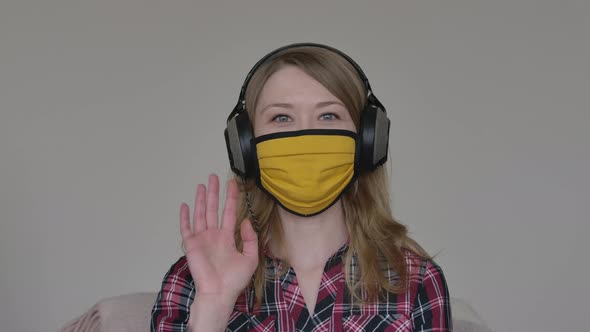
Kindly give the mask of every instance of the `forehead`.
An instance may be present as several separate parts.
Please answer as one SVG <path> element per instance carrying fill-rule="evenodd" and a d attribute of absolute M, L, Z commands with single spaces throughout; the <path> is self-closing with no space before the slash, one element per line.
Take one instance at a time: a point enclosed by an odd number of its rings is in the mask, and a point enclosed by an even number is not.
<path fill-rule="evenodd" d="M 296 66 L 288 65 L 278 70 L 270 76 L 264 85 L 259 96 L 256 108 L 258 110 L 267 104 L 279 102 L 290 103 L 319 102 L 319 101 L 338 100 L 330 91 L 319 82 L 313 78 Z"/>

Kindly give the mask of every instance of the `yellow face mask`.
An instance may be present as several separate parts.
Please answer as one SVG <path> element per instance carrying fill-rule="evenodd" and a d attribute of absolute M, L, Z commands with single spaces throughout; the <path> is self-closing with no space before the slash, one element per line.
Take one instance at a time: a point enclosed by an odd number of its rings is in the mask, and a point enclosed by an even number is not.
<path fill-rule="evenodd" d="M 260 188 L 274 198 L 277 203 L 290 212 L 302 216 L 312 216 L 322 212 L 334 204 L 355 177 L 355 169 L 356 133 L 345 130 L 319 129 L 321 130 L 306 130 L 276 133 L 262 136 L 255 139 L 259 174 L 256 182 Z"/>

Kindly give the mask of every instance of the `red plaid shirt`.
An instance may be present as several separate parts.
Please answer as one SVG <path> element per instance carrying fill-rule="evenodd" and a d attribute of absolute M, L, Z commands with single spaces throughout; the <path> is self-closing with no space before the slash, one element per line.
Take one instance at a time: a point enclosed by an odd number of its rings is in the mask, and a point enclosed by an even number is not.
<path fill-rule="evenodd" d="M 314 313 L 310 318 L 295 273 L 291 267 L 283 277 L 267 281 L 261 307 L 254 306 L 255 299 L 252 289 L 248 289 L 239 296 L 228 322 L 226 331 L 315 331 L 452 331 L 452 326 L 449 293 L 442 270 L 434 261 L 422 259 L 408 250 L 404 251 L 410 275 L 410 286 L 407 292 L 400 294 L 387 294 L 382 301 L 361 306 L 355 305 L 352 297 L 345 286 L 343 257 L 349 246 L 344 244 L 326 263 L 321 282 Z M 186 258 L 182 256 L 169 270 L 166 274 L 152 311 L 151 331 L 164 332 L 175 332 L 188 331 L 189 310 L 195 294 L 195 286 L 189 270 Z M 273 274 L 279 268 L 278 261 L 268 257 L 268 267 Z M 399 278 L 393 271 L 387 269 L 386 274 L 391 282 Z M 353 256 L 353 272 L 358 267 Z"/>

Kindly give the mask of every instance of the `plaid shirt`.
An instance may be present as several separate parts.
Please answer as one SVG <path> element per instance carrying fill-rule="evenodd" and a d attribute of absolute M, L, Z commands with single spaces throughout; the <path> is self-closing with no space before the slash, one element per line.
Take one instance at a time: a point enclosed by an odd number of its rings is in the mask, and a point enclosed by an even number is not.
<path fill-rule="evenodd" d="M 352 297 L 345 286 L 343 257 L 349 246 L 344 244 L 326 263 L 321 281 L 314 314 L 310 316 L 305 304 L 294 270 L 290 268 L 284 276 L 267 281 L 262 306 L 254 306 L 255 299 L 251 287 L 238 296 L 233 312 L 229 318 L 226 331 L 312 331 L 316 332 L 325 331 L 452 331 L 450 300 L 448 290 L 442 270 L 434 261 L 422 259 L 407 250 L 403 250 L 408 266 L 410 287 L 405 293 L 397 294 L 387 293 L 382 301 L 361 306 L 355 305 Z M 195 294 L 195 286 L 189 270 L 186 258 L 182 256 L 169 270 L 166 274 L 152 311 L 151 332 L 175 332 L 188 331 L 189 310 Z M 267 256 L 269 272 L 274 273 L 280 266 L 278 261 Z M 399 278 L 393 271 L 387 269 L 386 274 L 391 282 Z M 358 267 L 353 256 L 353 270 Z"/>

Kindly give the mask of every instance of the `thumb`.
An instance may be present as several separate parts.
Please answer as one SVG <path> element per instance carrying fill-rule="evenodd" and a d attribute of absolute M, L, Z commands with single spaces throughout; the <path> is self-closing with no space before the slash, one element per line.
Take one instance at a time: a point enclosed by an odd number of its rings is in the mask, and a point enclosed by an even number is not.
<path fill-rule="evenodd" d="M 243 245 L 243 255 L 253 257 L 258 257 L 258 238 L 256 232 L 255 232 L 249 219 L 245 219 L 240 226 L 240 234 L 242 239 Z"/>

